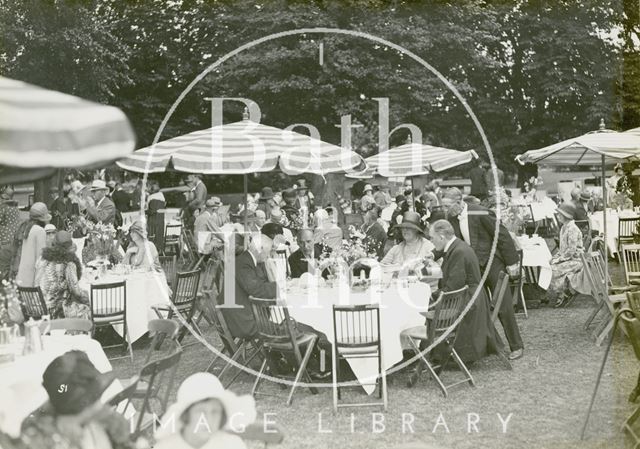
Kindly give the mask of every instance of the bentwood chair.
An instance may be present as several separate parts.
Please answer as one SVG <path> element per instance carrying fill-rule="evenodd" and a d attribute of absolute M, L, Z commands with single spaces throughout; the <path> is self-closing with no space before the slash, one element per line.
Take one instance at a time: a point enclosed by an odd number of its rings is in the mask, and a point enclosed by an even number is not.
<path fill-rule="evenodd" d="M 152 307 L 159 319 L 163 319 L 165 314 L 168 319 L 177 318 L 181 326 L 178 337 L 180 343 L 188 331 L 186 325 L 190 325 L 199 335 L 201 333 L 194 319 L 194 317 L 197 307 L 197 297 L 200 274 L 199 270 L 177 273 L 173 288 L 173 293 L 171 299 L 171 305 L 156 305 Z"/>
<path fill-rule="evenodd" d="M 640 244 L 626 244 L 622 246 L 622 257 L 624 264 L 626 283 L 630 286 L 639 286 L 636 288 L 640 288 Z"/>
<path fill-rule="evenodd" d="M 333 318 L 334 338 L 332 364 L 333 384 L 333 401 L 334 413 L 340 407 L 381 406 L 387 410 L 388 398 L 386 376 L 381 341 L 379 305 L 333 306 Z M 363 359 L 376 359 L 378 368 L 375 381 L 369 384 L 376 385 L 379 391 L 379 397 L 383 402 L 339 403 L 342 389 L 348 386 L 339 386 L 340 378 L 340 360 Z M 364 384 L 358 383 L 349 386 L 358 388 Z"/>
<path fill-rule="evenodd" d="M 301 380 L 311 383 L 311 378 L 307 370 L 307 366 L 317 339 L 315 334 L 302 332 L 297 330 L 295 321 L 291 319 L 287 307 L 278 303 L 276 299 L 269 299 L 257 298 L 250 296 L 249 298 L 257 328 L 264 360 L 252 389 L 252 395 L 263 394 L 258 392 L 259 383 L 263 380 L 263 375 L 268 365 L 272 376 L 288 379 L 292 376 L 279 375 L 277 368 L 269 362 L 283 353 L 291 354 L 293 358 L 295 373 L 292 386 L 287 399 L 287 405 L 291 404 L 293 395 Z M 308 387 L 313 395 L 319 393 L 315 387 Z"/>
<path fill-rule="evenodd" d="M 90 290 L 91 314 L 91 318 L 94 324 L 94 330 L 104 327 L 117 326 L 122 326 L 123 349 L 128 350 L 131 361 L 133 364 L 133 351 L 128 333 L 127 320 L 127 296 L 126 279 L 125 281 L 103 284 L 92 284 Z M 105 348 L 115 347 L 119 345 L 103 346 Z"/>
<path fill-rule="evenodd" d="M 637 227 L 639 222 L 640 222 L 640 218 L 619 218 L 618 225 L 618 254 L 620 254 L 622 245 L 627 244 L 634 243 L 634 235 L 637 231 Z"/>
<path fill-rule="evenodd" d="M 32 318 L 39 319 L 44 315 L 50 315 L 43 295 L 40 287 L 22 287 L 18 286 L 17 288 L 23 314 L 26 319 Z"/>
<path fill-rule="evenodd" d="M 419 326 L 405 330 L 400 334 L 408 339 L 410 345 L 417 355 L 419 363 L 407 384 L 412 388 L 417 382 L 424 366 L 436 381 L 444 396 L 448 397 L 448 389 L 455 386 L 466 382 L 475 387 L 474 379 L 454 348 L 457 332 L 457 321 L 469 300 L 468 285 L 458 290 L 442 293 L 436 302 L 432 305 L 433 309 L 426 313 L 428 324 L 424 326 Z M 452 357 L 463 374 L 465 378 L 446 386 L 439 375 Z M 435 348 L 443 359 L 437 364 L 429 361 Z M 426 352 L 420 349 L 420 342 L 429 347 L 439 340 L 438 344 Z"/>

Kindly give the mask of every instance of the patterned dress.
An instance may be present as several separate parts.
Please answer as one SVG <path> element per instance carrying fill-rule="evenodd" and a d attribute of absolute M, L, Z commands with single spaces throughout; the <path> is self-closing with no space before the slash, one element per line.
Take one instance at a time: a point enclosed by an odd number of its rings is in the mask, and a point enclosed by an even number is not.
<path fill-rule="evenodd" d="M 576 291 L 582 294 L 590 294 L 590 289 L 584 272 L 580 254 L 584 252 L 582 233 L 573 220 L 571 220 L 563 225 L 560 230 L 559 239 L 559 251 L 553 257 L 551 261 L 552 275 L 552 279 L 551 284 L 547 292 L 548 297 L 554 300 L 563 295 L 565 284 L 565 278 L 567 278 L 572 288 Z"/>

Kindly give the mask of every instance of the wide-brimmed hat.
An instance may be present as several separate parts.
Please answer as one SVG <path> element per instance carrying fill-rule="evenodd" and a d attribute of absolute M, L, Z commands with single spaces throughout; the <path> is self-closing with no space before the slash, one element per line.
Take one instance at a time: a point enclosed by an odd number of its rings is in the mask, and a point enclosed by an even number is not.
<path fill-rule="evenodd" d="M 265 200 L 272 199 L 274 196 L 273 189 L 272 191 L 271 187 L 264 187 L 261 191 L 259 200 Z"/>
<path fill-rule="evenodd" d="M 49 213 L 48 209 L 45 203 L 39 202 L 35 202 L 31 207 L 29 211 L 29 218 L 33 220 L 45 221 L 49 221 L 53 217 Z"/>
<path fill-rule="evenodd" d="M 102 190 L 109 190 L 104 180 L 94 180 L 91 185 L 90 189 L 91 191 Z"/>
<path fill-rule="evenodd" d="M 573 220 L 575 216 L 575 209 L 572 205 L 565 203 L 558 205 L 557 212 L 563 216 L 568 219 Z"/>
<path fill-rule="evenodd" d="M 579 199 L 582 201 L 589 201 L 591 198 L 592 197 L 591 192 L 587 191 L 582 191 L 580 194 Z"/>
<path fill-rule="evenodd" d="M 222 384 L 215 375 L 205 372 L 198 372 L 185 379 L 178 389 L 175 402 L 168 409 L 162 419 L 162 424 L 158 429 L 155 436 L 158 440 L 170 436 L 175 432 L 179 432 L 184 424 L 181 417 L 190 407 L 199 402 L 212 399 L 220 401 L 224 409 L 227 420 L 225 427 L 230 428 L 231 423 L 235 426 L 245 426 L 254 422 L 256 417 L 255 399 L 249 395 L 239 396 L 232 392 L 224 389 Z"/>
<path fill-rule="evenodd" d="M 62 355 L 53 360 L 46 369 L 43 375 L 43 385 L 48 394 L 50 403 L 58 414 L 65 415 L 78 414 L 99 399 L 108 386 L 114 381 L 116 376 L 113 372 L 100 373 L 91 362 L 85 352 L 77 350 L 73 350 Z"/>
<path fill-rule="evenodd" d="M 402 222 L 394 227 L 400 229 L 404 228 L 407 229 L 412 229 L 417 231 L 420 233 L 424 233 L 424 231 L 421 220 L 421 217 L 419 213 L 412 211 L 408 211 L 403 214 Z"/>
<path fill-rule="evenodd" d="M 219 207 L 223 205 L 223 204 L 220 198 L 218 197 L 211 197 L 205 202 L 205 206 L 208 207 Z"/>

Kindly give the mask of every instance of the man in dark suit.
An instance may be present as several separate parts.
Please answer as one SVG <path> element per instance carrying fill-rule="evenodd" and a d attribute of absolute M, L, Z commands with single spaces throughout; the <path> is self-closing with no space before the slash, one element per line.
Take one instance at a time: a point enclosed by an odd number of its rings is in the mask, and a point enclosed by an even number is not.
<path fill-rule="evenodd" d="M 496 218 L 493 212 L 479 205 L 465 203 L 462 198 L 462 194 L 459 189 L 451 188 L 444 193 L 442 200 L 442 205 L 448 220 L 452 224 L 456 237 L 470 245 L 478 259 L 482 272 L 488 270 L 486 285 L 494 292 L 501 272 L 506 272 L 511 276 L 518 276 L 519 258 L 513 239 L 507 230 L 502 224 L 498 224 L 498 232 L 496 237 Z M 512 301 L 511 293 L 508 288 L 498 315 L 511 349 L 510 360 L 519 359 L 523 354 L 523 344 L 516 319 Z M 491 260 L 491 254 L 494 238 L 497 238 L 495 252 Z"/>
<path fill-rule="evenodd" d="M 248 296 L 271 299 L 276 297 L 277 289 L 277 283 L 269 281 L 264 262 L 271 251 L 273 241 L 263 234 L 260 239 L 253 239 L 247 250 L 238 255 L 235 260 L 234 284 L 235 288 L 235 304 L 234 308 L 222 307 L 221 310 L 231 333 L 234 337 L 247 338 L 254 338 L 258 332 Z"/>
<path fill-rule="evenodd" d="M 385 253 L 385 247 L 387 239 L 387 235 L 384 229 L 378 220 L 381 213 L 381 208 L 377 206 L 365 213 L 364 220 L 363 230 L 365 233 L 365 237 L 363 243 L 366 250 L 370 253 L 375 253 L 377 260 L 381 261 Z"/>
<path fill-rule="evenodd" d="M 299 249 L 291 254 L 288 259 L 292 278 L 299 278 L 302 274 L 307 272 L 314 273 L 315 271 L 314 267 L 322 252 L 322 245 L 313 243 L 313 232 L 309 229 L 303 229 L 299 231 L 297 238 Z M 310 268 L 309 261 L 313 261 Z"/>
<path fill-rule="evenodd" d="M 457 238 L 452 225 L 447 220 L 438 220 L 430 226 L 429 233 L 430 239 L 434 245 L 437 253 L 442 255 L 442 277 L 439 282 L 439 289 L 444 292 L 455 291 L 468 285 L 469 299 L 473 298 L 481 282 L 481 276 L 479 262 L 472 248 L 465 242 Z M 458 327 L 455 347 L 461 358 L 468 362 L 478 360 L 489 354 L 502 354 L 503 344 L 491 320 L 489 300 L 483 288 L 480 288 L 473 304 Z"/>

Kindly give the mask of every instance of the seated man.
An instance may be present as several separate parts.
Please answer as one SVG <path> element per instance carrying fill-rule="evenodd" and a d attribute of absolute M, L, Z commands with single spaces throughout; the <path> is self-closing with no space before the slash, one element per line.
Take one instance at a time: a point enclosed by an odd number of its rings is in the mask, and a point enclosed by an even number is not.
<path fill-rule="evenodd" d="M 439 254 L 443 254 L 442 271 L 442 278 L 439 282 L 439 289 L 444 292 L 457 290 L 467 285 L 469 289 L 470 299 L 475 295 L 481 282 L 480 266 L 476 255 L 472 248 L 464 241 L 456 238 L 453 226 L 446 220 L 437 220 L 430 228 L 429 232 L 430 238 Z M 458 327 L 455 348 L 461 358 L 466 362 L 473 362 L 493 353 L 500 354 L 503 350 L 503 344 L 491 320 L 489 300 L 483 288 L 480 288 L 473 304 Z"/>
<path fill-rule="evenodd" d="M 299 249 L 289 256 L 289 264 L 292 278 L 299 278 L 303 273 L 308 272 L 314 275 L 317 261 L 322 253 L 323 249 L 322 245 L 318 244 L 314 244 L 314 235 L 312 230 L 308 229 L 301 229 L 298 234 L 297 239 Z"/>

